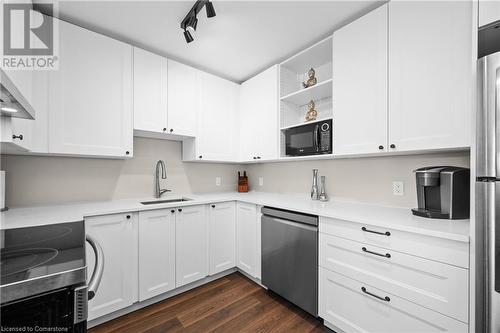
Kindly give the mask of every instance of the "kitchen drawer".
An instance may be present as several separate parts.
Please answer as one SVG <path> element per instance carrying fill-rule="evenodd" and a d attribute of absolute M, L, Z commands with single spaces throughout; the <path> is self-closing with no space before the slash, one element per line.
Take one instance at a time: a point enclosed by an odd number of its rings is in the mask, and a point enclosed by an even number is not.
<path fill-rule="evenodd" d="M 408 300 L 464 322 L 468 322 L 468 270 L 466 269 L 378 247 L 320 233 L 320 266 L 376 287 Z"/>
<path fill-rule="evenodd" d="M 429 236 L 380 227 L 337 219 L 321 217 L 319 228 L 320 232 L 352 240 L 369 245 L 373 245 L 441 262 L 458 266 L 469 269 L 469 244 L 464 242 Z"/>
<path fill-rule="evenodd" d="M 467 325 L 461 322 L 410 302 L 402 298 L 336 273 L 320 268 L 320 316 L 329 323 L 346 332 L 367 332 L 388 333 L 417 332 L 421 333 L 444 332 L 466 333 L 468 329 Z M 365 288 L 366 293 L 361 290 Z"/>

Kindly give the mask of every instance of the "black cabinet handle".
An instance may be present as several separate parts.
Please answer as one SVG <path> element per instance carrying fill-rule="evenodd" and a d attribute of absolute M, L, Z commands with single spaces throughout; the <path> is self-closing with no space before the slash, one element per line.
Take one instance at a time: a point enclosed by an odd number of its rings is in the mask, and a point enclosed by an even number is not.
<path fill-rule="evenodd" d="M 394 144 L 390 144 L 390 148 L 393 149 L 397 148 L 396 147 L 396 145 Z"/>
<path fill-rule="evenodd" d="M 20 135 L 12 135 L 12 139 L 18 139 L 23 140 L 23 135 L 22 134 Z"/>
<path fill-rule="evenodd" d="M 362 292 L 366 294 L 376 298 L 383 301 L 389 302 L 390 300 L 390 298 L 388 296 L 382 297 L 367 291 L 365 287 L 361 287 Z"/>
<path fill-rule="evenodd" d="M 215 208 L 215 205 L 211 205 L 212 208 Z"/>
<path fill-rule="evenodd" d="M 253 158 L 254 160 L 258 158 L 254 156 Z"/>
<path fill-rule="evenodd" d="M 163 132 L 164 132 L 168 129 L 165 128 L 163 128 Z"/>
<path fill-rule="evenodd" d="M 131 153 L 128 151 L 126 151 L 125 154 L 128 155 Z"/>
<path fill-rule="evenodd" d="M 375 252 L 369 250 L 368 251 L 366 247 L 362 247 L 362 251 L 367 253 L 383 257 L 390 258 L 391 258 L 391 255 L 389 253 L 383 254 Z"/>
<path fill-rule="evenodd" d="M 365 227 L 361 227 L 362 231 L 366 232 L 371 233 L 382 235 L 389 236 L 391 235 L 391 233 L 387 231 L 385 232 L 381 232 L 370 230 Z"/>
<path fill-rule="evenodd" d="M 257 159 L 261 159 L 261 157 L 259 156 L 257 156 Z"/>
<path fill-rule="evenodd" d="M 182 212 L 182 209 L 180 208 L 177 210 L 180 212 Z"/>
<path fill-rule="evenodd" d="M 129 215 L 127 215 L 126 218 L 129 219 L 132 217 Z"/>
<path fill-rule="evenodd" d="M 385 149 L 384 148 L 384 146 L 383 145 L 379 145 L 378 149 L 381 150 Z"/>
<path fill-rule="evenodd" d="M 175 213 L 175 210 L 171 210 L 171 213 Z"/>
<path fill-rule="evenodd" d="M 170 131 L 171 134 L 173 131 L 172 127 L 169 131 Z"/>
<path fill-rule="evenodd" d="M 202 155 L 199 155 L 198 158 L 201 159 L 202 159 Z"/>

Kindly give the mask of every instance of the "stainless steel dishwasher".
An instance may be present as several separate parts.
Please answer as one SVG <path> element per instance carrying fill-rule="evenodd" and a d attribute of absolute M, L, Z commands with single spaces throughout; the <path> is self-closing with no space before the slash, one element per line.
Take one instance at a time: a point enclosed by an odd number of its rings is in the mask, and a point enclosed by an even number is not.
<path fill-rule="evenodd" d="M 262 207 L 261 243 L 262 247 L 262 284 L 272 291 L 293 303 L 314 316 L 318 316 L 318 216 L 304 214 L 291 211 L 267 207 Z"/>

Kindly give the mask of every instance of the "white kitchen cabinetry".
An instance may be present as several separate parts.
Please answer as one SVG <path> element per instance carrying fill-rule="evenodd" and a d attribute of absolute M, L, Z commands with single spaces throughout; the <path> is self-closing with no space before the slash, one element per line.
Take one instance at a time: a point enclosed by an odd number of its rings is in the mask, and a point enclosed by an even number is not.
<path fill-rule="evenodd" d="M 131 305 L 137 301 L 138 275 L 138 259 L 137 254 L 138 218 L 137 213 L 124 213 L 120 214 L 108 215 L 86 218 L 85 223 L 86 233 L 92 236 L 102 247 L 104 254 L 104 268 L 101 282 L 94 298 L 89 301 L 89 320 L 108 314 Z M 86 254 L 88 270 L 88 277 L 89 279 L 94 269 L 95 261 L 95 257 L 91 248 L 87 243 Z"/>
<path fill-rule="evenodd" d="M 197 205 L 178 208 L 176 214 L 176 288 L 203 278 L 208 275 L 208 227 L 206 215 L 206 205 Z"/>
<path fill-rule="evenodd" d="M 387 150 L 387 27 L 388 5 L 385 4 L 355 21 L 336 31 L 333 36 L 333 108 L 334 128 L 333 133 L 334 155 L 359 154 L 374 153 Z"/>
<path fill-rule="evenodd" d="M 49 121 L 49 152 L 55 154 L 112 157 L 129 157 L 133 155 L 132 60 L 132 46 L 68 23 L 64 21 L 59 21 L 59 70 L 50 72 L 49 91 L 49 104 L 50 108 Z"/>
<path fill-rule="evenodd" d="M 255 277 L 257 273 L 257 205 L 240 202 L 237 202 L 237 225 L 236 230 L 237 236 L 236 240 L 237 248 L 237 261 L 236 266 L 243 271 L 250 275 Z"/>
<path fill-rule="evenodd" d="M 139 48 L 133 47 L 133 59 L 134 115 L 134 130 L 138 131 L 159 132 L 167 132 L 168 127 L 167 122 L 167 59 Z"/>
<path fill-rule="evenodd" d="M 198 111 L 200 107 L 200 71 L 196 69 L 169 59 L 168 62 L 168 133 L 192 137 L 196 136 L 197 130 L 197 121 Z"/>
<path fill-rule="evenodd" d="M 175 216 L 176 210 L 172 209 L 163 209 L 139 212 L 139 300 L 142 301 L 166 292 L 175 288 L 175 281 L 176 225 L 176 221 Z"/>
<path fill-rule="evenodd" d="M 279 98 L 278 81 L 278 66 L 275 65 L 241 84 L 240 107 L 239 130 L 240 161 L 271 160 L 278 158 L 278 119 L 279 115 L 278 102 Z"/>
<path fill-rule="evenodd" d="M 500 20 L 500 1 L 496 0 L 478 0 L 479 6 L 479 27 L 483 27 L 492 23 Z"/>
<path fill-rule="evenodd" d="M 209 205 L 209 221 L 210 239 L 209 243 L 210 251 L 210 275 L 212 275 L 226 270 L 235 267 L 236 245 L 236 217 L 235 202 L 223 202 Z"/>
<path fill-rule="evenodd" d="M 198 113 L 198 129 L 196 138 L 184 141 L 183 152 L 185 160 L 230 161 L 238 161 L 238 103 L 240 86 L 232 82 L 207 73 L 200 73 L 201 104 Z"/>
<path fill-rule="evenodd" d="M 390 1 L 389 6 L 389 151 L 405 151 L 470 147 L 471 135 L 473 70 L 472 65 L 472 1 Z"/>

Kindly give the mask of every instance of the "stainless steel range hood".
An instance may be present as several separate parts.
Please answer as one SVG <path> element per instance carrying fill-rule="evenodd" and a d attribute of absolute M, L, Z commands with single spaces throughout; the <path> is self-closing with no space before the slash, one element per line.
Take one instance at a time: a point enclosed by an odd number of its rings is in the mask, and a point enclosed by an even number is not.
<path fill-rule="evenodd" d="M 0 115 L 3 116 L 19 118 L 30 119 L 35 119 L 35 111 L 31 105 L 4 71 L 0 68 Z"/>

